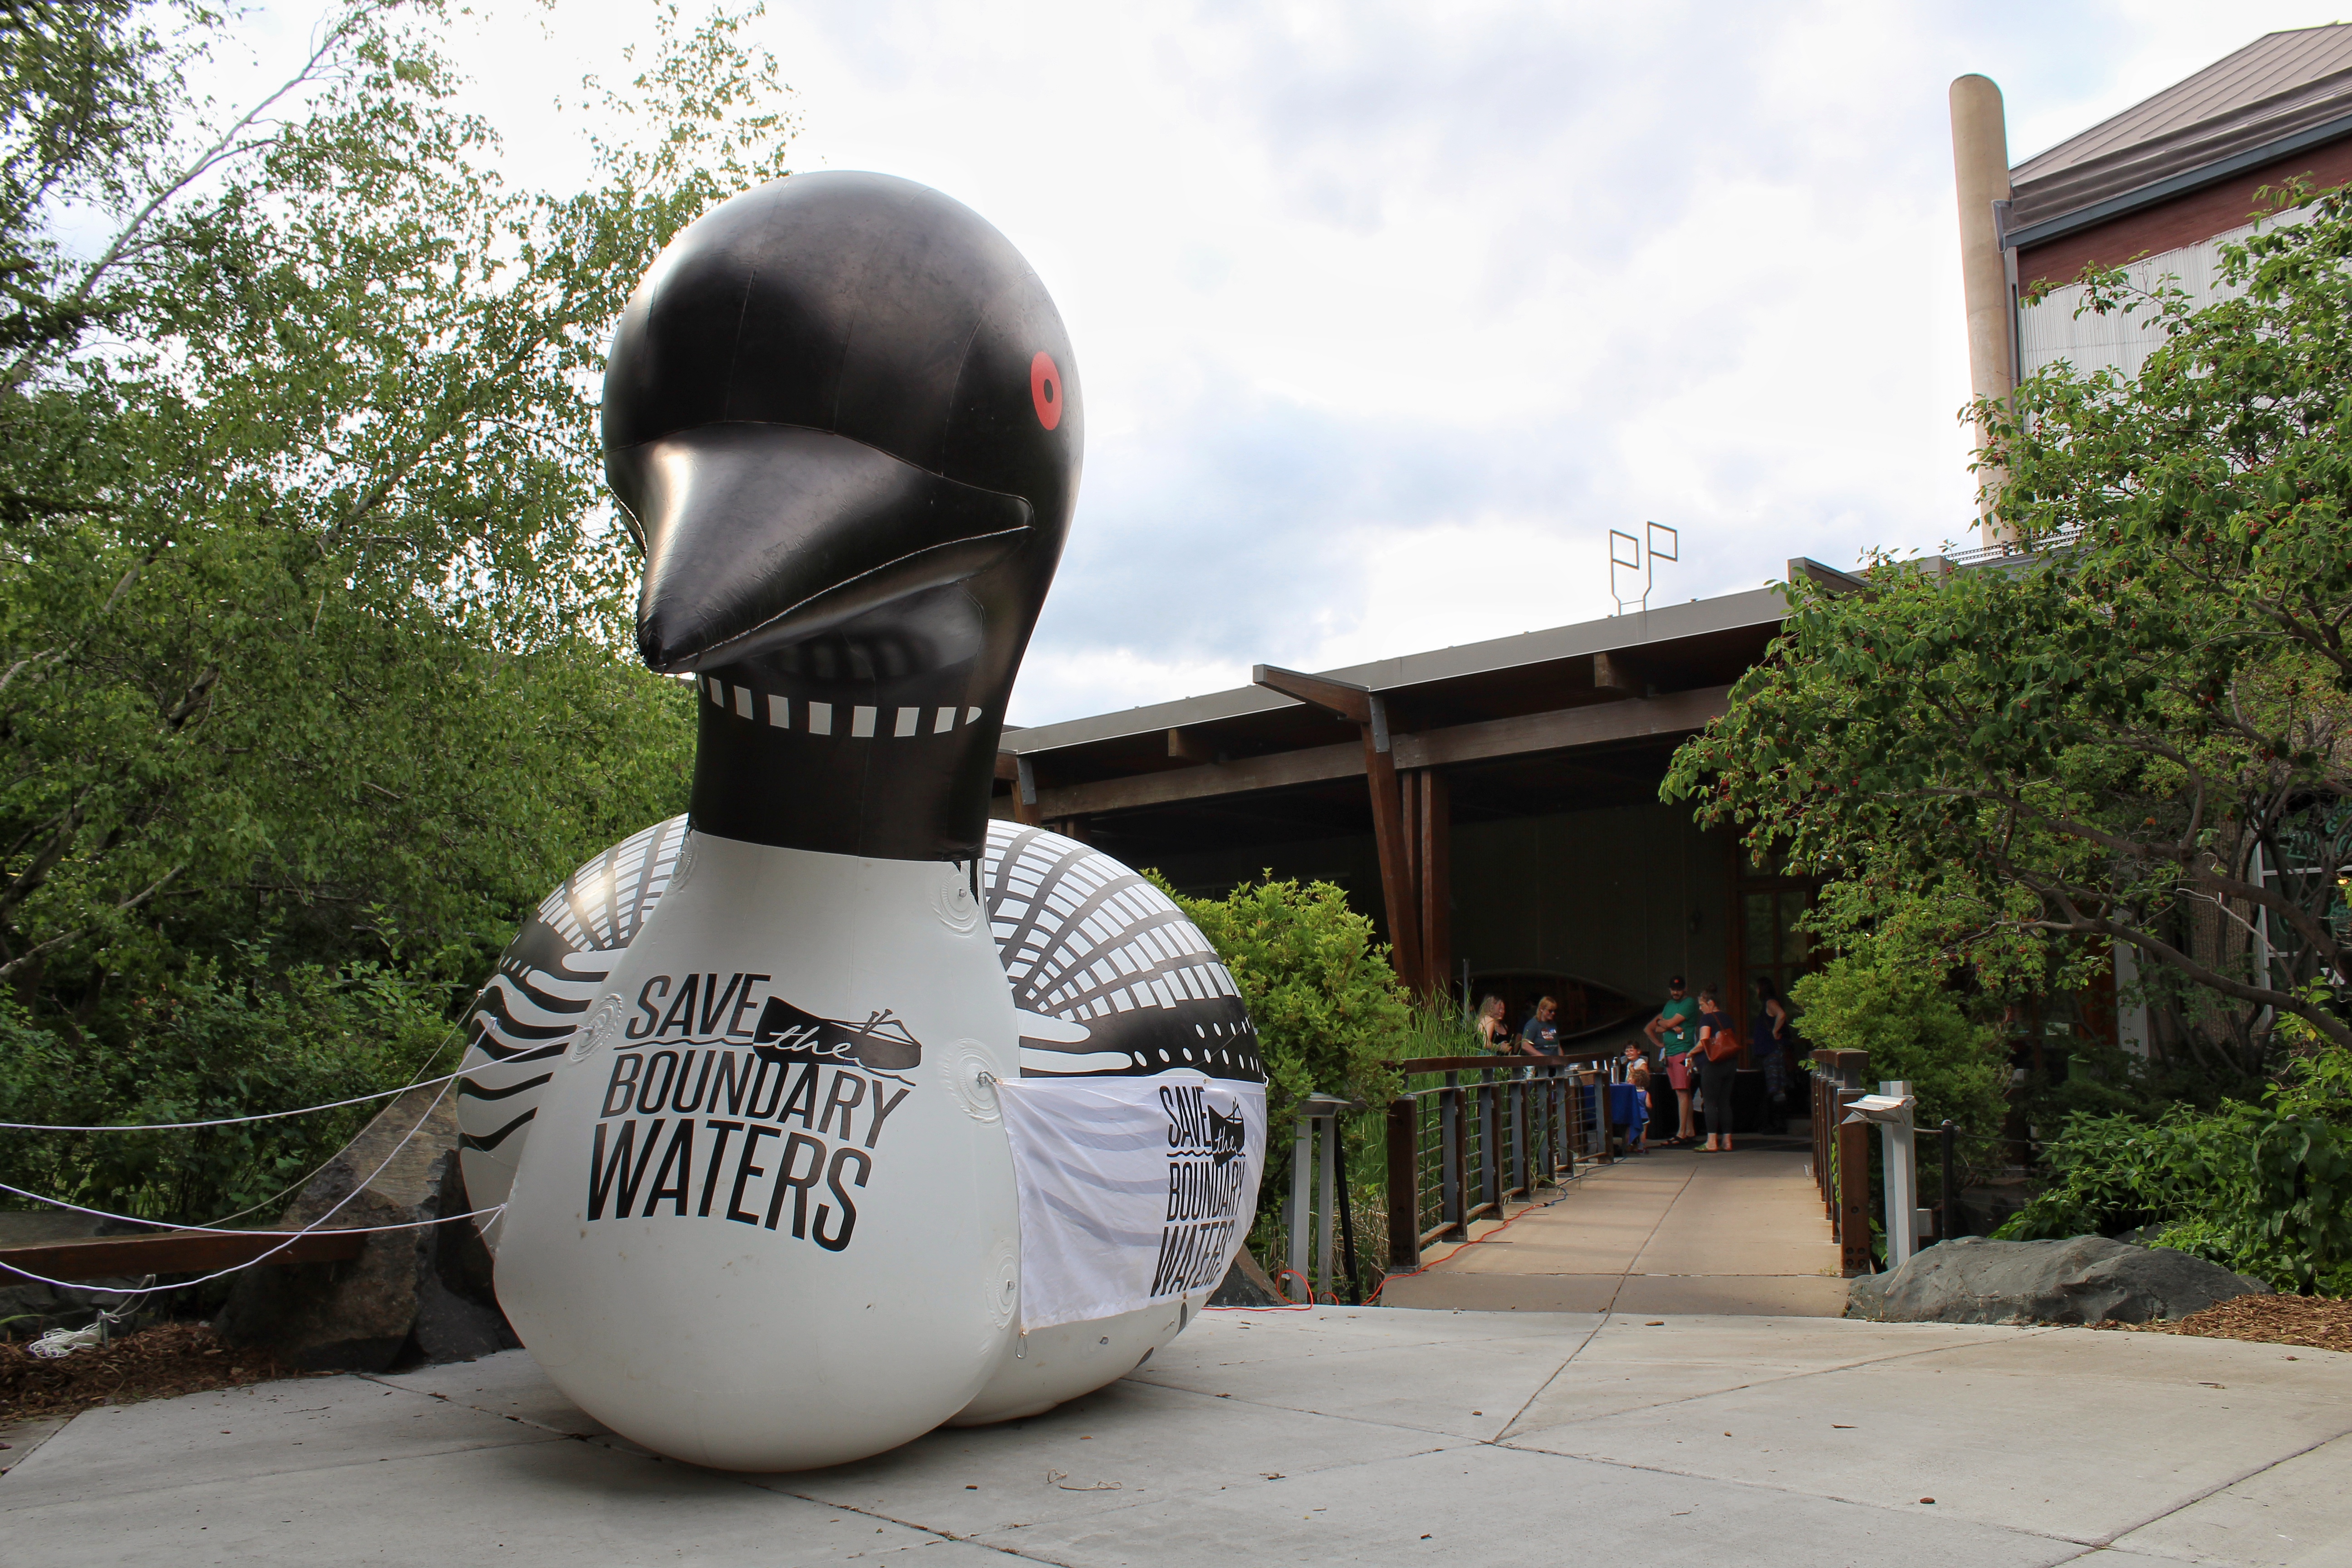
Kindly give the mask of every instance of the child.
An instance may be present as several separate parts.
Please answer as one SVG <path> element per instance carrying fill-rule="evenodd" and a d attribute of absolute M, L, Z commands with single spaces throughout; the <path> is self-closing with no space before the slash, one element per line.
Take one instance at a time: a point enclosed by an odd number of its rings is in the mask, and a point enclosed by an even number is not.
<path fill-rule="evenodd" d="M 1651 1112 L 1650 1084 L 1652 1073 L 1646 1058 L 1638 1046 L 1629 1045 L 1626 1049 L 1627 1064 L 1627 1080 L 1635 1089 L 1636 1113 L 1626 1128 L 1626 1147 L 1628 1154 L 1646 1152 L 1646 1136 Z"/>

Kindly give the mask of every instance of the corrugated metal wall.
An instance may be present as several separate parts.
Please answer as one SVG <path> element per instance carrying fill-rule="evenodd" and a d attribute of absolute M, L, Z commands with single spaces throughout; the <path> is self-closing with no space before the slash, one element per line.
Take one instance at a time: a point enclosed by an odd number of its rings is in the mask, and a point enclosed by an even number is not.
<path fill-rule="evenodd" d="M 2084 374 L 2103 367 L 2114 367 L 2127 376 L 2136 375 L 2147 356 L 2162 339 L 2152 310 L 2146 308 L 2125 314 L 2076 314 L 2086 290 L 2076 284 L 2053 290 L 2041 304 L 2021 306 L 2019 312 L 2019 346 L 2023 372 L 2029 375 L 2055 361 L 2067 360 Z M 2126 268 L 2135 285 L 2147 289 L 2170 275 L 2199 306 L 2223 297 L 2216 280 L 2220 247 L 2254 232 L 2251 224 L 2192 246 L 2149 256 Z"/>

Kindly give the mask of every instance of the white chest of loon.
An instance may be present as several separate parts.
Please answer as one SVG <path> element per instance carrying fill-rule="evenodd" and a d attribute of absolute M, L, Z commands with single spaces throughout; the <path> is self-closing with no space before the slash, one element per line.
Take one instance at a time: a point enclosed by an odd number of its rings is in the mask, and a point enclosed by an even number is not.
<path fill-rule="evenodd" d="M 1001 235 L 936 192 L 878 175 L 800 175 L 732 200 L 680 233 L 630 302 L 606 374 L 607 469 L 647 552 L 638 643 L 653 668 L 695 674 L 702 696 L 693 807 L 584 865 L 525 924 L 479 1006 L 458 1110 L 470 1198 L 506 1208 L 488 1226 L 500 1301 L 530 1351 L 567 1395 L 622 1434 L 678 1458 L 737 1469 L 810 1468 L 882 1451 L 940 1425 L 1031 1414 L 1123 1375 L 1197 1313 L 1246 1229 L 1255 1170 L 1219 1241 L 1125 1311 L 1023 1333 L 1023 1198 L 1082 1208 L 1088 1194 L 1017 1177 L 1001 1099 L 1050 1079 L 1189 1086 L 1263 1115 L 1256 1043 L 1229 975 L 1174 906 L 1130 870 L 1066 838 L 985 818 L 1003 702 L 1059 552 L 1076 489 L 1081 431 L 1068 343 L 1044 289 Z M 1105 1228 L 1104 1248 L 1144 1245 Z"/>

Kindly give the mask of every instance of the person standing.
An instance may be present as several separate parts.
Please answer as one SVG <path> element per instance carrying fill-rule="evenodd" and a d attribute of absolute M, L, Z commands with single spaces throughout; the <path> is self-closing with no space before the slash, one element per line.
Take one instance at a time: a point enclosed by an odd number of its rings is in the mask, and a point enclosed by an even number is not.
<path fill-rule="evenodd" d="M 1653 1104 L 1652 1094 L 1653 1075 L 1645 1054 L 1638 1043 L 1628 1043 L 1624 1054 L 1625 1081 L 1633 1088 L 1636 1105 L 1635 1114 L 1626 1128 L 1627 1151 L 1628 1154 L 1646 1152 Z"/>
<path fill-rule="evenodd" d="M 1759 975 L 1755 982 L 1758 1005 L 1751 1018 L 1750 1061 L 1765 1072 L 1768 1097 L 1778 1106 L 1785 1100 L 1790 1014 L 1771 978 Z"/>
<path fill-rule="evenodd" d="M 1685 978 L 1677 973 L 1668 979 L 1669 999 L 1643 1031 L 1660 1055 L 1677 1100 L 1678 1128 L 1671 1142 L 1677 1146 L 1694 1142 L 1697 1136 L 1693 1106 L 1696 1073 L 1688 1054 L 1695 1048 L 1697 1005 L 1686 996 Z"/>
<path fill-rule="evenodd" d="M 1560 1054 L 1559 1028 L 1557 1021 L 1558 1003 L 1556 998 L 1545 994 L 1521 1029 L 1521 1037 L 1529 1054 L 1554 1057 Z"/>
<path fill-rule="evenodd" d="M 1698 1093 L 1706 1123 L 1706 1152 L 1729 1152 L 1732 1148 L 1732 1117 L 1739 1045 L 1728 1017 L 1721 1009 L 1714 986 L 1703 987 L 1698 995 L 1697 1032 L 1699 1043 L 1692 1055 L 1698 1070 Z"/>
<path fill-rule="evenodd" d="M 1518 1048 L 1517 1042 L 1506 1023 L 1506 1005 L 1501 996 L 1490 994 L 1482 999 L 1475 1026 L 1481 1043 L 1487 1050 L 1503 1055 L 1516 1054 Z"/>

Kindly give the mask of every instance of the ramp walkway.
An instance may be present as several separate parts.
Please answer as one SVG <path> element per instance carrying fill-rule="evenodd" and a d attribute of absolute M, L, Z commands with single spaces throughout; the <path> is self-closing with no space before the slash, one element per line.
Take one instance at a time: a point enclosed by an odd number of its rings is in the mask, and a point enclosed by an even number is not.
<path fill-rule="evenodd" d="M 1802 1148 L 1743 1147 L 1713 1155 L 1696 1149 L 1663 1150 L 1595 1167 L 1498 1221 L 1474 1226 L 1471 1245 L 1438 1244 L 1423 1252 L 1424 1273 L 1391 1279 L 1380 1298 L 1391 1306 L 1498 1310 L 1838 1317 L 1847 1295 L 1838 1254 Z"/>

